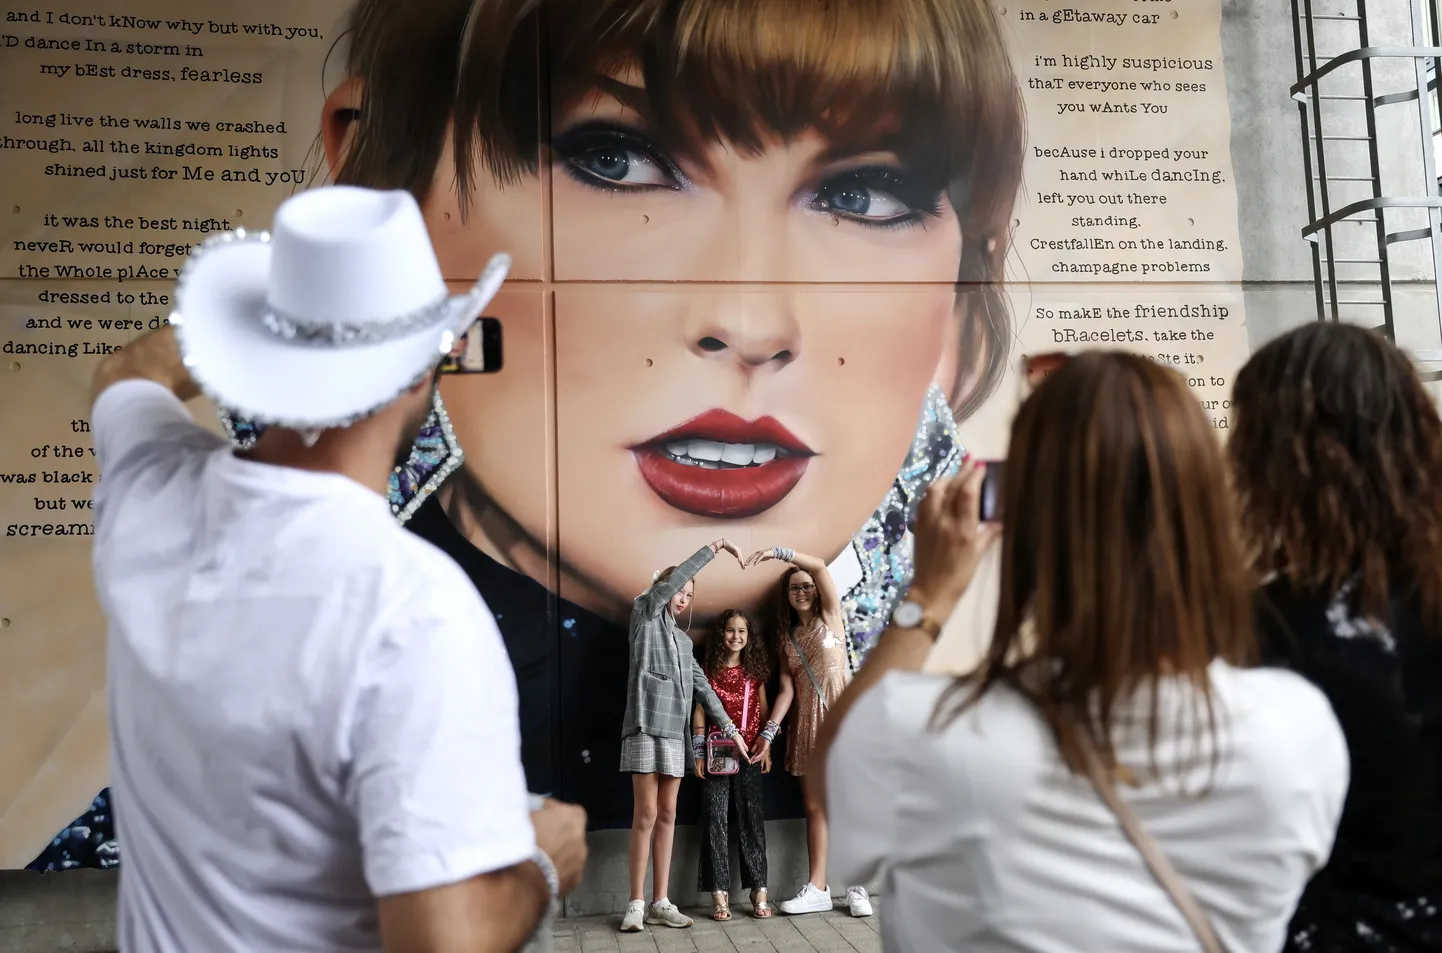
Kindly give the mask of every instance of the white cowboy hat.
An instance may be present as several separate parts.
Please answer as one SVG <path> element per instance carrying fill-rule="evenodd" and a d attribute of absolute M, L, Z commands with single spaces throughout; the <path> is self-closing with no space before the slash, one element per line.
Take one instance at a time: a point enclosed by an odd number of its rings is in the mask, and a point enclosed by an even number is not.
<path fill-rule="evenodd" d="M 271 233 L 247 233 L 242 229 L 217 235 L 195 248 L 179 275 L 172 318 L 183 363 L 203 392 L 220 407 L 258 423 L 305 431 L 344 427 L 389 404 L 435 369 L 493 298 L 509 271 L 510 256 L 497 253 L 468 292 L 452 297 L 445 284 L 416 201 L 408 192 L 333 186 L 300 193 L 279 205 Z"/>

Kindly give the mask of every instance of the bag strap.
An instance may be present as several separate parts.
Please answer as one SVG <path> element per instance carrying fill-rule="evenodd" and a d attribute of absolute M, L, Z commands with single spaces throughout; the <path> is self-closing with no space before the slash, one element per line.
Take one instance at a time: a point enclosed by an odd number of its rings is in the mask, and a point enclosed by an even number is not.
<path fill-rule="evenodd" d="M 1120 797 L 1089 736 L 1077 730 L 1078 746 L 1088 775 L 1099 796 L 1113 812 L 1127 836 L 1139 852 L 1156 881 L 1160 884 L 1181 913 L 1199 942 L 1204 953 L 1226 953 L 1212 926 L 1209 918 L 1159 845 L 1144 828 L 1128 804 Z"/>
<path fill-rule="evenodd" d="M 744 676 L 744 685 L 743 708 L 742 713 L 740 730 L 743 735 L 747 732 L 749 712 L 749 705 L 752 688 L 752 680 L 750 676 Z"/>
<path fill-rule="evenodd" d="M 790 633 L 790 639 L 801 660 L 820 702 L 824 714 L 827 710 L 825 695 L 810 665 L 806 654 L 796 637 L 793 629 Z"/>

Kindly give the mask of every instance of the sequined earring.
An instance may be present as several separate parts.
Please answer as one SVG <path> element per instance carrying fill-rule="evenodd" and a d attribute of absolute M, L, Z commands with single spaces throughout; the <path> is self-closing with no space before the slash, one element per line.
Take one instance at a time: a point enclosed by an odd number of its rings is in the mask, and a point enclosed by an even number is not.
<path fill-rule="evenodd" d="M 928 392 L 918 427 L 904 464 L 881 506 L 853 538 L 852 546 L 861 568 L 861 580 L 843 596 L 842 607 L 846 620 L 848 657 L 854 672 L 870 648 L 888 624 L 893 607 L 906 592 L 912 577 L 912 536 L 910 528 L 921 501 L 932 482 L 958 472 L 964 453 L 952 410 L 941 388 L 933 384 Z"/>
<path fill-rule="evenodd" d="M 392 513 L 404 524 L 425 501 L 464 461 L 464 454 L 455 435 L 447 412 L 438 391 L 433 393 L 432 407 L 413 444 L 407 461 L 392 472 L 389 481 L 389 501 Z M 250 449 L 265 427 L 225 411 L 220 411 L 220 420 L 229 440 L 238 449 Z"/>
<path fill-rule="evenodd" d="M 403 525 L 464 461 L 464 453 L 456 437 L 449 417 L 438 390 L 434 390 L 432 407 L 413 444 L 408 460 L 392 472 L 389 485 L 389 495 L 391 510 Z"/>
<path fill-rule="evenodd" d="M 235 416 L 230 412 L 222 409 L 219 413 L 220 421 L 227 437 L 234 447 L 243 450 L 250 449 L 264 430 L 263 426 L 242 418 Z"/>

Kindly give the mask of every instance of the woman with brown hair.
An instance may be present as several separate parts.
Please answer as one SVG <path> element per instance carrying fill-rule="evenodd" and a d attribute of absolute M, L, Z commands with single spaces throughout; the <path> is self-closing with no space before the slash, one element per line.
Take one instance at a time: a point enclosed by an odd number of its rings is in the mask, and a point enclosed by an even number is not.
<path fill-rule="evenodd" d="M 777 582 L 778 606 L 774 632 L 783 676 L 778 699 L 778 722 L 789 706 L 792 716 L 786 752 L 786 771 L 794 777 L 805 778 L 813 749 L 830 707 L 835 704 L 851 678 L 847 657 L 844 620 L 837 585 L 823 560 L 783 547 L 755 551 L 746 561 L 747 567 L 775 560 L 789 565 Z M 822 802 L 808 796 L 804 798 L 810 876 L 795 897 L 780 902 L 777 909 L 788 915 L 829 912 L 834 906 L 827 876 L 828 824 Z M 871 917 L 873 910 L 866 888 L 860 884 L 846 887 L 847 908 L 853 917 Z"/>
<path fill-rule="evenodd" d="M 1255 353 L 1234 384 L 1234 430 L 1228 447 L 1245 533 L 1255 565 L 1267 580 L 1259 595 L 1258 623 L 1264 654 L 1306 676 L 1326 694 L 1347 738 L 1353 778 L 1331 859 L 1307 887 L 1290 927 L 1285 950 L 1333 953 L 1356 950 L 1389 953 L 1442 949 L 1442 536 L 1442 424 L 1433 400 L 1400 350 L 1377 334 L 1349 325 L 1316 323 L 1285 335 Z"/>
<path fill-rule="evenodd" d="M 977 523 L 983 468 L 975 464 L 927 494 L 917 524 L 914 582 L 874 653 L 833 711 L 813 760 L 812 782 L 821 781 L 834 832 L 832 865 L 853 881 L 883 874 L 888 907 L 882 927 L 887 950 L 970 951 L 1105 950 L 1109 953 L 1212 950 L 1270 953 L 1281 945 L 1286 922 L 1307 879 L 1328 857 L 1347 782 L 1346 746 L 1322 694 L 1291 672 L 1246 668 L 1254 652 L 1247 576 L 1237 547 L 1222 455 L 1196 399 L 1179 375 L 1139 355 L 1094 351 L 1067 362 L 1025 401 L 1014 423 L 1003 487 L 1004 528 Z M 970 581 L 980 556 L 999 534 L 1003 538 L 1001 591 L 994 638 L 981 670 L 961 680 L 918 673 L 937 633 Z"/>

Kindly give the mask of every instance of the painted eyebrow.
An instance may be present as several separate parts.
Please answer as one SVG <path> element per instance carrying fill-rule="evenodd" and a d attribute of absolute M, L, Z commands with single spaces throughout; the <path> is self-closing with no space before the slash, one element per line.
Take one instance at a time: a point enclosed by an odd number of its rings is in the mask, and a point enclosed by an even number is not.
<path fill-rule="evenodd" d="M 653 118 L 649 97 L 644 87 L 624 83 L 612 77 L 593 73 L 589 79 L 590 85 L 596 90 L 610 96 L 623 106 L 634 111 L 647 122 L 651 122 Z"/>
<path fill-rule="evenodd" d="M 905 162 L 902 157 L 892 150 L 881 148 L 868 148 L 831 144 L 811 161 L 818 165 L 837 163 L 871 157 L 881 164 L 894 163 L 905 169 Z"/>

